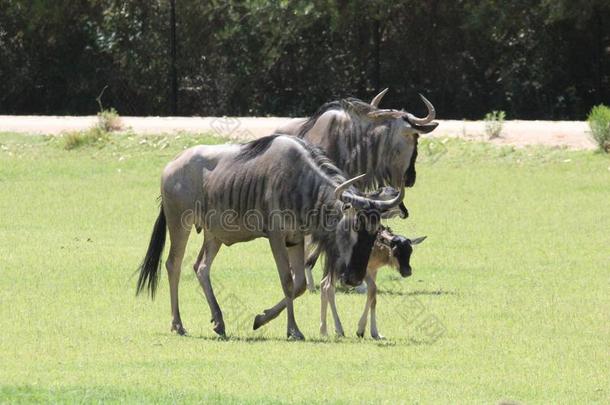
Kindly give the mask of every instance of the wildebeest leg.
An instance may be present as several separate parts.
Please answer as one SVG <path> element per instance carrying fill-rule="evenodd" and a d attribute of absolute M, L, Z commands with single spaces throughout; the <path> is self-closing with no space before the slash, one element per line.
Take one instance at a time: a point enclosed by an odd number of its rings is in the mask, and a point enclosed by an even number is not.
<path fill-rule="evenodd" d="M 190 228 L 182 226 L 181 222 L 175 220 L 171 214 L 167 215 L 168 223 L 168 227 L 171 244 L 168 257 L 166 264 L 168 275 L 170 290 L 170 296 L 172 315 L 171 331 L 175 331 L 180 335 L 185 335 L 186 331 L 181 320 L 179 308 L 179 299 L 178 295 L 180 274 L 181 274 L 181 267 L 187 242 L 190 232 Z"/>
<path fill-rule="evenodd" d="M 335 282 L 334 277 L 331 277 L 329 281 L 326 282 L 323 288 L 323 292 L 326 296 L 326 298 L 330 306 L 335 326 L 336 335 L 341 337 L 345 336 L 343 328 L 337 311 L 335 297 Z"/>
<path fill-rule="evenodd" d="M 371 308 L 371 304 L 374 297 L 376 293 L 376 286 L 375 282 L 376 274 L 376 270 L 367 269 L 367 274 L 365 279 L 367 286 L 367 298 L 364 310 L 362 315 L 358 323 L 357 336 L 364 337 L 365 330 L 367 325 L 369 309 Z"/>
<path fill-rule="evenodd" d="M 305 274 L 307 285 L 307 289 L 311 292 L 315 292 L 315 284 L 312 273 L 312 270 L 315 265 L 320 254 L 320 247 L 316 246 L 309 254 L 305 263 Z"/>
<path fill-rule="evenodd" d="M 321 296 L 321 310 L 320 333 L 321 336 L 328 336 L 327 327 L 327 312 L 328 300 L 326 292 L 327 290 L 326 284 L 330 282 L 330 276 L 328 273 L 321 281 L 320 285 L 321 289 L 320 298 Z"/>
<path fill-rule="evenodd" d="M 294 317 L 293 300 L 305 291 L 304 264 L 304 246 L 302 243 L 287 249 L 282 235 L 270 234 L 269 239 L 272 251 L 277 267 L 285 297 L 277 304 L 273 307 L 256 316 L 254 322 L 253 329 L 257 329 L 271 320 L 275 318 L 286 308 L 288 321 L 287 330 L 287 337 L 303 341 L 304 337 L 298 328 Z M 291 264 L 294 266 L 291 273 Z"/>
<path fill-rule="evenodd" d="M 370 308 L 371 314 L 370 327 L 371 337 L 374 339 L 384 339 L 384 336 L 380 335 L 377 329 L 376 318 L 376 295 L 377 289 L 375 281 L 376 277 L 376 271 L 370 279 L 371 283 L 369 286 L 367 301 L 368 299 L 370 302 Z"/>
<path fill-rule="evenodd" d="M 198 267 L 196 270 L 197 277 L 202 287 L 211 312 L 214 332 L 221 336 L 225 336 L 225 327 L 222 313 L 213 291 L 210 278 L 210 272 L 212 263 L 222 244 L 222 243 L 212 238 L 208 238 L 207 235 L 204 235 L 204 242 L 200 254 L 201 259 L 198 258 Z"/>

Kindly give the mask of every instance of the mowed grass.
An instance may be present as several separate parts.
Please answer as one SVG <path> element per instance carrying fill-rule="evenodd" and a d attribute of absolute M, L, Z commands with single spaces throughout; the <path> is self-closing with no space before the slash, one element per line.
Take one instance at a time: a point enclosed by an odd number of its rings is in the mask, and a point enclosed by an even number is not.
<path fill-rule="evenodd" d="M 404 280 L 390 268 L 379 272 L 378 324 L 387 340 L 358 339 L 354 332 L 365 301 L 363 295 L 338 293 L 337 301 L 348 338 L 319 338 L 319 293 L 307 293 L 295 302 L 297 320 L 308 341 L 286 342 L 284 314 L 257 332 L 250 329 L 254 315 L 275 303 L 282 295 L 277 272 L 265 239 L 221 249 L 211 273 L 225 317 L 229 339 L 219 341 L 211 330 L 209 311 L 191 267 L 203 237 L 192 232 L 181 280 L 181 311 L 189 336 L 180 337 L 170 333 L 169 293 L 164 271 L 156 301 L 134 296 L 136 268 L 143 257 L 158 209 L 159 175 L 164 165 L 186 145 L 224 141 L 202 136 L 159 137 L 113 136 L 109 143 L 64 151 L 61 139 L 2 134 L 0 141 L 0 402 L 164 402 L 281 403 L 285 402 L 490 403 L 507 400 L 529 403 L 607 403 L 609 396 L 610 158 L 601 154 L 537 148 L 517 150 L 461 141 L 425 141 L 420 144 L 417 185 L 406 193 L 410 219 L 390 221 L 395 231 L 410 236 L 428 235 L 428 240 L 416 248 L 412 261 L 414 276 Z"/>

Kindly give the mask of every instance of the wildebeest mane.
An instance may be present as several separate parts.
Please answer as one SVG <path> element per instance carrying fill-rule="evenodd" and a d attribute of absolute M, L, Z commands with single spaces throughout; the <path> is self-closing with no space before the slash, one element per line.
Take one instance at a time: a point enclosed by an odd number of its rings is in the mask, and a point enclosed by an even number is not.
<path fill-rule="evenodd" d="M 322 149 L 303 140 L 295 137 L 291 139 L 299 144 L 307 153 L 312 162 L 327 176 L 336 184 L 342 183 L 346 180 L 346 176 L 326 155 Z M 236 160 L 247 161 L 262 155 L 267 151 L 276 138 L 283 135 L 279 133 L 275 133 L 243 144 L 242 148 L 236 158 Z"/>
<path fill-rule="evenodd" d="M 301 127 L 299 131 L 296 135 L 297 137 L 302 139 L 312 128 L 317 120 L 319 119 L 321 115 L 328 111 L 333 110 L 337 110 L 341 109 L 341 101 L 332 101 L 324 104 L 310 117 L 307 120 Z"/>
<path fill-rule="evenodd" d="M 353 111 L 363 113 L 371 111 L 374 109 L 371 105 L 359 99 L 353 97 L 349 97 L 344 99 L 328 102 L 323 105 L 310 117 L 307 120 L 301 127 L 299 131 L 296 135 L 297 137 L 302 138 L 310 131 L 318 119 L 325 113 L 329 111 L 336 110 Z"/>
<path fill-rule="evenodd" d="M 339 184 L 345 181 L 347 177 L 343 171 L 337 167 L 333 161 L 327 157 L 326 153 L 319 147 L 311 144 L 299 138 L 292 138 L 296 141 L 308 152 L 309 156 L 312 160 L 322 171 L 326 175 L 336 184 Z"/>
<path fill-rule="evenodd" d="M 236 160 L 240 160 L 245 161 L 250 160 L 254 158 L 263 154 L 270 146 L 273 142 L 280 134 L 273 134 L 260 138 L 256 139 L 252 141 L 242 144 L 242 148 L 236 158 Z"/>
<path fill-rule="evenodd" d="M 352 119 L 344 122 L 332 119 L 327 130 L 328 138 L 327 153 L 337 165 L 343 169 L 349 177 L 365 173 L 369 174 L 365 180 L 359 182 L 359 187 L 363 190 L 372 190 L 382 186 L 391 185 L 391 175 L 386 165 L 381 162 L 386 156 L 378 152 L 382 150 L 391 150 L 391 137 L 379 136 L 371 131 L 374 125 L 371 121 L 358 119 L 376 108 L 358 98 L 347 98 L 341 100 L 330 102 L 324 105 L 302 125 L 297 136 L 304 139 L 320 117 L 328 111 L 342 111 L 349 115 Z"/>

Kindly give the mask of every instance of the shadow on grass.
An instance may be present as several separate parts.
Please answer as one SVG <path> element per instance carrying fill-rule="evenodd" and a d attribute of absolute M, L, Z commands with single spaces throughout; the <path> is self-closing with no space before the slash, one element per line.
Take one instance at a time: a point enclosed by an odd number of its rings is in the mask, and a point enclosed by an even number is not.
<path fill-rule="evenodd" d="M 381 347 L 412 346 L 432 345 L 434 342 L 427 339 L 419 339 L 412 337 L 395 339 L 391 338 L 386 338 L 379 340 L 375 340 L 371 338 L 360 338 L 355 335 L 342 337 L 330 336 L 326 338 L 322 337 L 308 337 L 303 341 L 297 341 L 275 336 L 242 336 L 230 334 L 224 337 L 209 335 L 188 335 L 180 336 L 176 334 L 164 334 L 158 333 L 154 336 L 161 337 L 175 337 L 176 339 L 197 340 L 210 342 L 243 343 L 251 344 L 274 343 L 289 343 L 309 345 L 331 344 L 370 345 Z"/>
<path fill-rule="evenodd" d="M 440 289 L 438 290 L 415 290 L 411 291 L 405 290 L 392 290 L 378 289 L 377 292 L 378 295 L 383 295 L 406 296 L 442 296 L 449 295 L 456 296 L 460 294 L 454 291 L 448 291 Z"/>
<path fill-rule="evenodd" d="M 377 295 L 402 296 L 442 296 L 451 295 L 456 296 L 460 294 L 454 291 L 448 291 L 440 289 L 436 290 L 419 290 L 397 289 L 389 289 L 377 288 Z M 366 298 L 366 292 L 358 292 L 352 288 L 338 287 L 337 286 L 336 291 L 344 294 L 355 295 L 361 295 Z M 316 294 L 319 294 L 319 292 L 316 288 Z"/>

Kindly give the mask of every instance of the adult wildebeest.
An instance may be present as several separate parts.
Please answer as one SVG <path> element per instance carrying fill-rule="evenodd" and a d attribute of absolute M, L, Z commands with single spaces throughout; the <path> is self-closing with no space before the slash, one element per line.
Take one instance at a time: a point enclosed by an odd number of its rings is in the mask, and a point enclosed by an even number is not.
<path fill-rule="evenodd" d="M 361 189 L 371 189 L 383 186 L 391 186 L 397 189 L 413 186 L 416 180 L 415 163 L 417 155 L 417 141 L 419 135 L 429 133 L 437 127 L 438 123 L 433 122 L 436 116 L 435 107 L 424 97 L 420 95 L 429 112 L 425 118 L 419 118 L 408 112 L 389 109 L 378 109 L 379 103 L 389 89 L 384 89 L 369 104 L 354 97 L 326 103 L 311 118 L 294 120 L 282 127 L 278 128 L 277 132 L 295 135 L 323 149 L 331 160 L 351 178 L 362 172 L 370 175 L 358 183 Z"/>
<path fill-rule="evenodd" d="M 273 135 L 242 145 L 197 146 L 186 150 L 166 166 L 162 176 L 161 189 L 161 210 L 154 227 L 147 253 L 141 266 L 137 289 L 138 294 L 147 286 L 152 296 L 156 288 L 161 256 L 165 241 L 166 227 L 169 231 L 171 246 L 166 266 L 169 278 L 172 315 L 172 329 L 181 334 L 186 333 L 180 317 L 178 298 L 178 284 L 185 247 L 192 227 L 204 232 L 204 242 L 194 267 L 210 308 L 215 332 L 224 336 L 225 328 L 222 313 L 214 294 L 210 279 L 211 265 L 221 246 L 248 241 L 261 237 L 268 238 L 279 273 L 284 294 L 283 300 L 254 319 L 254 330 L 276 317 L 286 307 L 288 319 L 287 336 L 297 339 L 303 338 L 294 318 L 293 300 L 305 291 L 304 272 L 304 237 L 309 234 L 326 255 L 326 267 L 334 269 L 350 286 L 359 283 L 365 276 L 366 266 L 379 224 L 381 213 L 397 205 L 403 199 L 403 192 L 396 191 L 392 199 L 384 201 L 363 197 L 351 184 L 362 178 L 362 175 L 346 182 L 345 177 L 320 150 L 295 137 Z"/>
<path fill-rule="evenodd" d="M 403 236 L 394 234 L 390 228 L 382 226 L 378 234 L 368 262 L 365 280 L 367 284 L 367 299 L 364 311 L 358 323 L 357 336 L 363 337 L 367 322 L 369 310 L 371 314 L 370 323 L 370 331 L 372 339 L 383 339 L 383 336 L 379 334 L 376 321 L 376 296 L 377 292 L 376 279 L 378 269 L 384 266 L 394 267 L 403 277 L 408 277 L 413 273 L 410 264 L 410 258 L 413 251 L 412 247 L 424 241 L 426 236 L 413 239 L 409 239 Z M 344 336 L 344 331 L 336 308 L 335 297 L 335 287 L 336 275 L 326 269 L 321 284 L 321 315 L 320 332 L 323 337 L 327 335 L 326 317 L 328 303 L 330 305 L 335 327 L 335 331 L 338 336 Z M 317 258 L 315 251 L 307 258 L 306 267 L 313 267 Z"/>
<path fill-rule="evenodd" d="M 418 135 L 431 132 L 439 125 L 433 121 L 436 115 L 435 108 L 425 97 L 419 95 L 429 111 L 425 118 L 419 118 L 408 112 L 389 109 L 378 109 L 379 103 L 389 89 L 385 89 L 367 103 L 355 98 L 349 98 L 324 104 L 313 116 L 307 119 L 297 119 L 278 129 L 279 132 L 295 135 L 323 149 L 331 160 L 351 177 L 361 173 L 369 173 L 368 177 L 356 184 L 361 190 L 368 190 L 382 186 L 391 186 L 400 190 L 404 187 L 412 187 L 416 180 L 415 163 L 417 156 Z M 310 290 L 314 290 L 314 283 L 310 268 L 306 271 L 307 285 Z M 409 214 L 402 202 L 399 207 L 401 211 L 401 217 L 406 218 Z"/>

